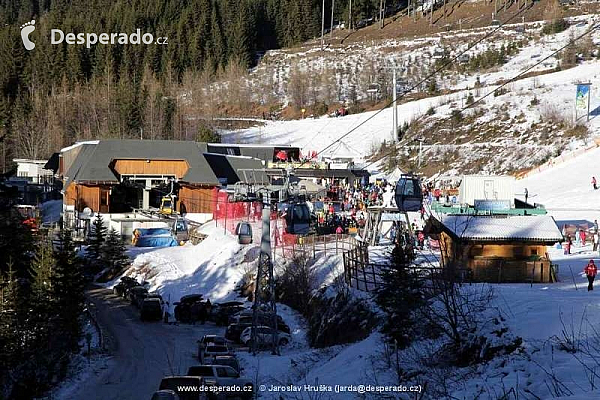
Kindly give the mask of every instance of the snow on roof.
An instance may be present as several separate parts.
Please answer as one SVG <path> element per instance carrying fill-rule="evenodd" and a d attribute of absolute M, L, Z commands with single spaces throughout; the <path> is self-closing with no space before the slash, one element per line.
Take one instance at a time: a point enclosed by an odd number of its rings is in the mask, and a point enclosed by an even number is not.
<path fill-rule="evenodd" d="M 60 150 L 61 153 L 68 151 L 75 148 L 86 144 L 93 145 L 97 145 L 99 142 L 99 140 L 92 140 L 90 141 L 83 141 L 77 142 L 74 144 L 70 146 L 65 147 Z"/>
<path fill-rule="evenodd" d="M 519 240 L 554 243 L 564 239 L 554 220 L 551 216 L 483 216 L 461 215 L 448 215 L 441 218 L 441 223 L 453 234 L 462 239 L 484 241 L 504 241 Z"/>

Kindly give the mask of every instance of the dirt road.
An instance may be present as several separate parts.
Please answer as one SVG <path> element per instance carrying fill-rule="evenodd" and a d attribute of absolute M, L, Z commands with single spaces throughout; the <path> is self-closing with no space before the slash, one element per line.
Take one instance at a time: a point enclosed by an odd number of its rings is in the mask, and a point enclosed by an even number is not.
<path fill-rule="evenodd" d="M 204 325 L 169 325 L 159 322 L 141 322 L 138 310 L 123 299 L 115 296 L 110 289 L 99 288 L 87 290 L 87 296 L 97 310 L 97 321 L 106 333 L 105 342 L 112 359 L 109 363 L 110 367 L 82 384 L 73 393 L 73 398 L 87 400 L 97 399 L 108 400 L 149 400 L 157 389 L 163 376 L 185 374 L 189 366 L 198 364 L 196 357 L 196 340 L 205 334 L 223 334 L 224 328 L 218 327 L 211 323 Z"/>

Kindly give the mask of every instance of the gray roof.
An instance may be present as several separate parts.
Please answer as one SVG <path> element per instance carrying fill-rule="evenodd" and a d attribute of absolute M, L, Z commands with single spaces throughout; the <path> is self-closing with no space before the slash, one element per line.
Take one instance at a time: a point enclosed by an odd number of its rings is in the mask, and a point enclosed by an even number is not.
<path fill-rule="evenodd" d="M 224 180 L 228 184 L 234 184 L 241 181 L 248 183 L 263 183 L 268 184 L 269 181 L 263 166 L 261 160 L 249 157 L 224 155 L 225 154 L 205 153 L 204 156 L 208 162 L 217 177 Z"/>
<path fill-rule="evenodd" d="M 118 178 L 109 166 L 113 159 L 141 159 L 164 160 L 186 160 L 189 166 L 189 170 L 181 180 L 188 183 L 218 185 L 219 181 L 206 161 L 202 153 L 206 151 L 206 144 L 186 141 L 154 140 L 102 140 L 95 144 L 84 144 L 76 159 L 66 173 L 65 188 L 70 181 L 81 182 L 96 182 L 119 183 Z"/>
<path fill-rule="evenodd" d="M 526 241 L 548 243 L 556 243 L 564 239 L 554 220 L 551 216 L 544 215 L 530 216 L 480 216 L 458 215 L 445 215 L 440 218 L 441 222 L 448 231 L 460 239 L 478 241 Z"/>

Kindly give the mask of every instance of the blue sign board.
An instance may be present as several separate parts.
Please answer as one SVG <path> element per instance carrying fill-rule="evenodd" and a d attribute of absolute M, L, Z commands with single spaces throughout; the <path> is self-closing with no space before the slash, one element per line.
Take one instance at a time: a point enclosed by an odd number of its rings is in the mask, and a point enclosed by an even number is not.
<path fill-rule="evenodd" d="M 474 200 L 474 207 L 476 210 L 489 211 L 508 211 L 511 207 L 511 202 L 508 200 Z"/>

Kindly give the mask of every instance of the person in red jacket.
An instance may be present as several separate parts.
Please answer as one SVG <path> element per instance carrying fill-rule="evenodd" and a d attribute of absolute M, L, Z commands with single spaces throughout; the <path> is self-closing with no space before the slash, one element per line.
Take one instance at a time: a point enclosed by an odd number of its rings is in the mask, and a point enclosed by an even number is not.
<path fill-rule="evenodd" d="M 586 266 L 584 270 L 585 273 L 588 279 L 589 284 L 588 285 L 588 291 L 594 290 L 593 289 L 593 283 L 595 279 L 595 277 L 597 273 L 597 268 L 593 260 L 590 260 L 588 264 Z"/>
<path fill-rule="evenodd" d="M 586 244 L 586 233 L 582 228 L 580 231 L 580 238 L 583 246 L 587 245 Z"/>

